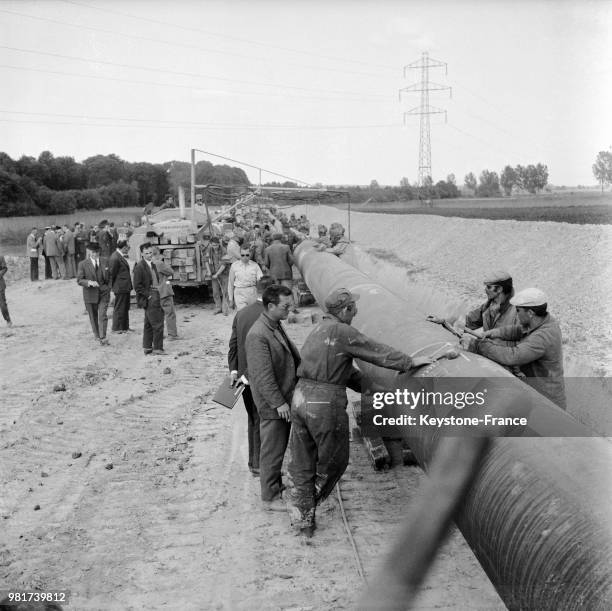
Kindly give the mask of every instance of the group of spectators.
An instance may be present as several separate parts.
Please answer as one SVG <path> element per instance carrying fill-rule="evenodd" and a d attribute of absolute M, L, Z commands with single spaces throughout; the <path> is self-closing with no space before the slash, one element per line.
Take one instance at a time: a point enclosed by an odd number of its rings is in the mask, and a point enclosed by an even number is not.
<path fill-rule="evenodd" d="M 331 492 L 348 465 L 349 447 L 346 387 L 362 392 L 365 381 L 353 362 L 355 358 L 397 371 L 407 371 L 432 362 L 431 357 L 413 357 L 373 340 L 350 326 L 357 312 L 358 295 L 344 288 L 333 290 L 324 301 L 325 315 L 299 350 L 285 333 L 282 323 L 294 308 L 293 247 L 310 234 L 310 224 L 304 215 L 287 217 L 281 212 L 274 217 L 234 218 L 230 230 L 207 238 L 203 255 L 211 271 L 215 314 L 236 310 L 229 347 L 228 362 L 232 383 L 244 385 L 243 396 L 249 419 L 249 470 L 260 479 L 262 506 L 268 510 L 289 509 L 295 529 L 308 534 L 315 528 L 315 509 Z M 163 259 L 158 247 L 147 242 L 140 245 L 141 258 L 131 273 L 128 258 L 131 227 L 125 224 L 121 233 L 104 220 L 87 231 L 80 222 L 71 227 L 47 227 L 42 237 L 34 228 L 26 240 L 33 280 L 38 280 L 38 260 L 41 250 L 49 264 L 51 278 L 78 278 L 95 340 L 106 346 L 110 292 L 114 293 L 112 332 L 126 333 L 132 330 L 129 324 L 130 294 L 133 289 L 144 312 L 143 349 L 145 354 L 163 354 L 164 321 L 171 339 L 178 339 L 171 281 L 173 270 Z M 564 410 L 565 406 L 562 341 L 559 325 L 548 311 L 548 297 L 538 288 L 527 288 L 515 294 L 512 276 L 500 269 L 483 277 L 486 301 L 466 314 L 461 341 L 463 348 L 490 358 L 526 381 Z M 317 226 L 316 249 L 341 256 L 350 244 L 341 225 L 331 224 L 329 231 L 322 225 Z M 0 308 L 7 324 L 12 325 L 4 294 L 5 258 L 0 257 Z M 287 447 L 293 490 L 287 500 L 280 470 Z M 450 321 L 430 315 L 430 321 L 441 324 L 460 335 Z"/>
<path fill-rule="evenodd" d="M 238 216 L 234 219 L 233 229 L 222 234 L 210 236 L 205 242 L 205 260 L 210 270 L 213 296 L 215 307 L 214 313 L 228 315 L 230 310 L 234 308 L 239 309 L 254 302 L 257 297 L 256 283 L 264 274 L 272 277 L 276 282 L 292 291 L 295 289 L 293 248 L 310 233 L 310 223 L 304 214 L 298 219 L 293 213 L 289 218 L 281 211 L 275 218 L 271 216 L 263 219 Z M 316 241 L 321 249 L 339 255 L 344 252 L 349 243 L 340 224 L 335 223 L 331 225 L 329 238 L 327 228 L 323 225 L 319 225 Z"/>
<path fill-rule="evenodd" d="M 30 280 L 34 282 L 39 280 L 39 264 L 41 254 L 44 259 L 44 279 L 75 279 L 78 264 L 86 258 L 87 244 L 95 243 L 99 245 L 101 257 L 108 259 L 115 250 L 119 240 L 126 240 L 133 234 L 133 228 L 131 222 L 126 222 L 118 230 L 113 222 L 102 220 L 99 224 L 86 228 L 83 223 L 77 222 L 72 225 L 65 224 L 61 226 L 55 225 L 45 227 L 43 231 L 33 227 L 26 239 L 26 255 L 30 261 Z"/>
<path fill-rule="evenodd" d="M 140 245 L 141 259 L 133 268 L 133 281 L 128 258 L 130 247 L 128 240 L 120 239 L 110 257 L 103 257 L 100 243 L 89 242 L 86 247 L 87 258 L 79 263 L 76 282 L 83 288 L 83 297 L 94 337 L 103 346 L 110 344 L 107 338 L 108 310 L 111 290 L 114 296 L 111 332 L 121 334 L 133 331 L 129 322 L 130 298 L 133 289 L 136 293 L 137 303 L 144 311 L 143 348 L 145 354 L 165 354 L 163 346 L 164 328 L 166 322 L 169 340 L 178 340 L 178 336 L 171 278 L 173 274 L 172 268 L 164 262 L 158 247 L 147 242 Z"/>

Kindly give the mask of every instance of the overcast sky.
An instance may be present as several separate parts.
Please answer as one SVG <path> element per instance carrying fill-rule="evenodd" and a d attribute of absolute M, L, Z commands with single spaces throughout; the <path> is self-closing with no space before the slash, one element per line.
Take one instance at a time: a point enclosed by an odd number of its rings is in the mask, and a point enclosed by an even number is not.
<path fill-rule="evenodd" d="M 80 161 L 91 155 L 114 153 L 129 161 L 188 160 L 191 147 L 251 163 L 309 183 L 340 184 L 398 184 L 402 177 L 417 181 L 419 158 L 419 116 L 403 114 L 421 105 L 418 92 L 397 97 L 400 89 L 421 81 L 421 71 L 410 68 L 404 79 L 403 66 L 420 61 L 423 51 L 449 67 L 430 70 L 430 81 L 453 89 L 430 93 L 430 104 L 448 113 L 431 115 L 431 157 L 434 182 L 454 172 L 460 185 L 466 173 L 541 162 L 549 166 L 550 182 L 557 185 L 596 184 L 591 167 L 598 151 L 612 147 L 612 4 L 608 1 L 552 1 L 524 0 L 454 1 L 362 0 L 290 1 L 94 0 L 58 1 L 0 0 L 0 70 L 3 93 L 0 104 L 0 149 L 14 158 L 50 150 L 55 156 L 69 155 Z M 245 168 L 255 183 L 258 174 Z M 198 159 L 219 160 L 199 153 Z"/>

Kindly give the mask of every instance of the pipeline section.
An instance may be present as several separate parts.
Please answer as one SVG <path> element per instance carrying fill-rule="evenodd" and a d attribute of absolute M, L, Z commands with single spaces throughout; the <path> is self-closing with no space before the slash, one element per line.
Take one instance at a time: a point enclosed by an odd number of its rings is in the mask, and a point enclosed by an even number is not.
<path fill-rule="evenodd" d="M 421 377 L 425 383 L 438 384 L 446 378 L 467 378 L 484 380 L 489 389 L 488 402 L 498 414 L 527 416 L 529 424 L 523 435 L 495 438 L 456 520 L 459 528 L 509 610 L 612 610 L 612 444 L 598 437 L 546 398 L 498 365 L 479 355 L 463 352 L 455 360 L 441 359 L 409 376 L 358 361 L 357 365 L 373 386 L 391 390 L 403 387 L 409 377 Z M 456 344 L 456 338 L 443 327 L 429 323 L 420 306 L 424 299 L 416 285 L 410 296 L 400 297 L 333 255 L 317 251 L 312 241 L 304 241 L 295 249 L 296 264 L 310 290 L 321 305 L 332 290 L 343 287 L 359 294 L 358 311 L 352 325 L 370 337 L 410 354 L 426 355 Z M 424 470 L 431 463 L 440 435 L 437 428 L 410 426 L 403 429 L 403 434 Z"/>

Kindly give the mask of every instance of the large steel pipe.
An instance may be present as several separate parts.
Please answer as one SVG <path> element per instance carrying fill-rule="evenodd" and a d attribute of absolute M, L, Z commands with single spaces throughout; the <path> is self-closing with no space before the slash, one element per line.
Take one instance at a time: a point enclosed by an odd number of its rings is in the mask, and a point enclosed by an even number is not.
<path fill-rule="evenodd" d="M 504 387 L 512 389 L 497 397 L 490 397 L 504 412 L 525 413 L 529 416 L 529 437 L 504 437 L 495 439 L 457 520 L 457 525 L 509 609 L 536 610 L 612 609 L 612 490 L 610 472 L 612 465 L 612 445 L 603 438 L 593 437 L 567 414 L 518 379 L 504 381 Z M 432 348 L 454 340 L 449 332 L 425 321 L 426 313 L 419 308 L 423 300 L 416 288 L 413 297 L 401 298 L 335 256 L 319 252 L 306 240 L 295 250 L 296 264 L 320 305 L 332 289 L 343 287 L 360 294 L 359 311 L 353 322 L 354 326 L 371 337 L 409 353 L 430 353 Z M 465 354 L 459 359 L 439 361 L 415 375 L 434 378 L 464 377 L 485 379 L 511 377 L 501 367 L 477 355 Z M 437 439 L 435 429 L 409 427 L 404 434 L 425 470 L 434 454 Z M 405 377 L 363 362 L 357 362 L 366 377 L 378 385 L 390 389 L 401 387 Z M 576 437 L 557 437 L 570 429 Z"/>

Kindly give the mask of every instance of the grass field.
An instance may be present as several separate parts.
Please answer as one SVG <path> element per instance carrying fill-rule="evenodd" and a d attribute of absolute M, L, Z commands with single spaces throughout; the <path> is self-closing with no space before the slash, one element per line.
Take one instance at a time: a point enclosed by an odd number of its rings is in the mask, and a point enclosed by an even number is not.
<path fill-rule="evenodd" d="M 80 211 L 72 214 L 60 215 L 16 217 L 0 218 L 0 254 L 19 256 L 24 255 L 26 239 L 33 226 L 43 230 L 46 226 L 67 224 L 72 225 L 77 221 L 82 222 L 85 226 L 94 225 L 105 219 L 119 225 L 127 221 L 139 222 L 142 214 L 142 208 L 138 207 L 128 208 L 110 208 L 102 210 L 94 210 Z"/>
<path fill-rule="evenodd" d="M 612 224 L 612 194 L 588 191 L 583 192 L 568 192 L 504 198 L 463 198 L 452 200 L 434 200 L 431 206 L 422 205 L 418 202 L 397 202 L 362 205 L 356 204 L 351 209 L 360 212 L 395 214 L 430 214 L 449 217 L 474 218 L 494 220 L 543 221 L 565 222 L 576 224 Z"/>
<path fill-rule="evenodd" d="M 497 220 L 510 220 L 548 222 L 562 222 L 576 224 L 612 224 L 612 205 L 591 205 L 559 207 L 536 207 L 530 208 L 520 207 L 514 208 L 510 207 L 504 208 L 475 208 L 459 206 L 453 207 L 413 207 L 409 208 L 381 205 L 375 209 L 371 208 L 360 209 L 355 207 L 354 211 L 372 213 L 395 214 L 419 214 L 466 218 Z"/>

